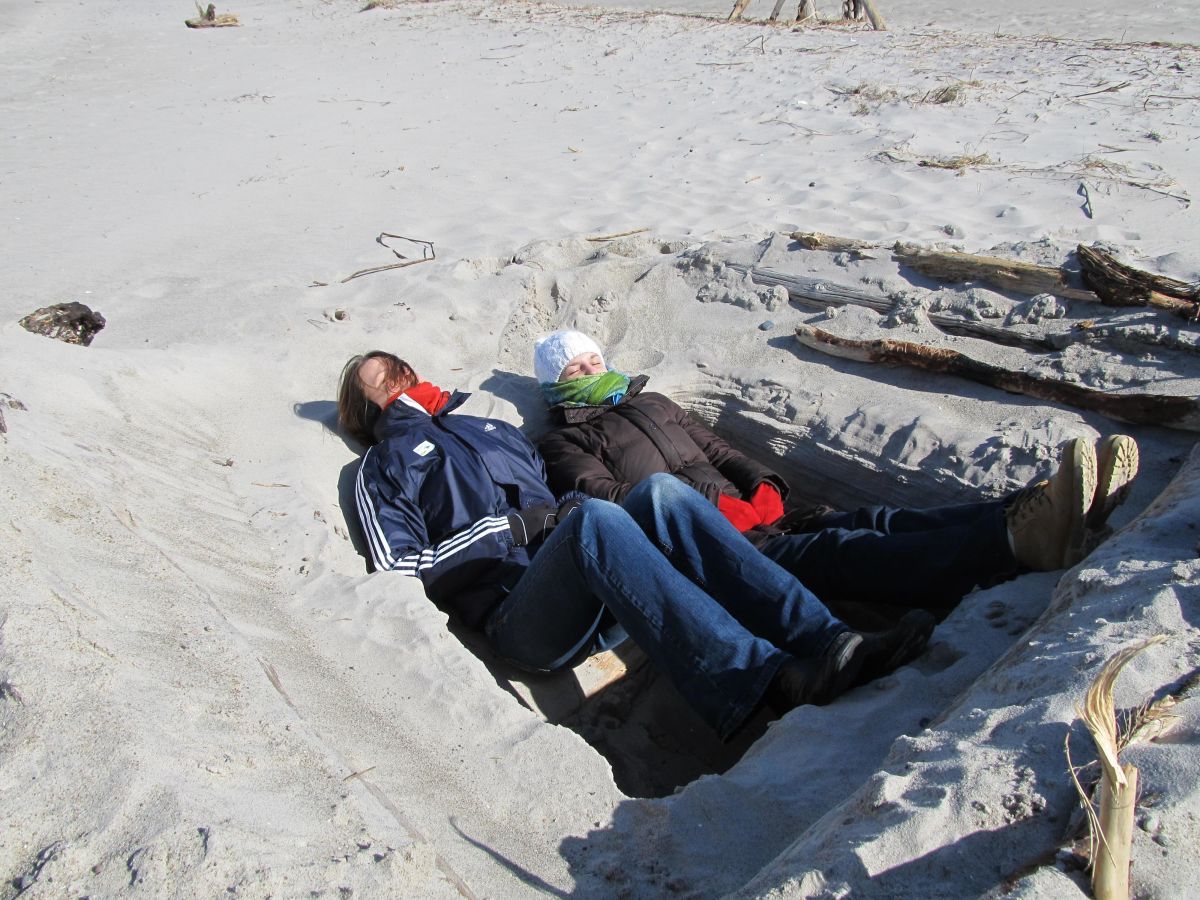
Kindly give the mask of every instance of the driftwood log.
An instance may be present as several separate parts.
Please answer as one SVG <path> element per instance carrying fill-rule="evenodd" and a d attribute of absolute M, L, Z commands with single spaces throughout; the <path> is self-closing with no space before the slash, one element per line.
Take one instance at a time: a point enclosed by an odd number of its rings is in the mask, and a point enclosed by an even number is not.
<path fill-rule="evenodd" d="M 830 355 L 863 362 L 900 364 L 926 371 L 953 375 L 1009 392 L 1101 413 L 1115 420 L 1135 424 L 1154 424 L 1187 431 L 1200 431 L 1200 403 L 1192 397 L 1145 394 L 1113 394 L 1050 378 L 1038 373 L 1011 370 L 976 360 L 956 351 L 909 342 L 886 339 L 862 340 L 839 337 L 816 327 L 801 325 L 796 330 L 797 340 L 803 345 Z"/>
<path fill-rule="evenodd" d="M 801 306 L 817 310 L 824 310 L 831 306 L 857 305 L 883 313 L 891 312 L 895 303 L 889 298 L 817 279 L 780 273 L 769 269 L 751 267 L 740 264 L 728 264 L 727 268 L 749 275 L 755 283 L 765 285 L 780 285 L 787 289 L 790 300 Z M 1037 352 L 1048 352 L 1061 349 L 1060 343 L 1048 338 L 1019 333 L 1005 327 L 967 320 L 934 312 L 924 311 L 932 325 L 945 333 L 984 339 L 1007 346 L 1020 347 Z"/>
<path fill-rule="evenodd" d="M 1146 272 L 1119 262 L 1113 255 L 1095 245 L 1087 246 L 1079 244 L 1077 250 L 1084 281 L 1107 306 L 1152 306 L 1169 310 L 1194 321 L 1200 308 L 1200 285 Z"/>
<path fill-rule="evenodd" d="M 847 238 L 824 234 L 819 232 L 806 232 L 796 231 L 788 235 L 807 249 L 814 250 L 824 250 L 830 252 L 847 252 L 861 255 L 864 251 L 880 248 L 878 244 L 851 238 Z"/>
<path fill-rule="evenodd" d="M 217 14 L 213 3 L 209 4 L 206 10 L 197 3 L 197 10 L 201 15 L 184 21 L 188 28 L 232 27 L 241 25 L 236 14 Z"/>
<path fill-rule="evenodd" d="M 95 335 L 106 326 L 106 321 L 101 314 L 78 302 L 69 302 L 39 309 L 21 319 L 18 323 L 27 330 L 69 343 L 85 346 L 89 346 Z"/>
<path fill-rule="evenodd" d="M 1049 293 L 1063 298 L 1099 302 L 1097 295 L 1091 291 L 1071 286 L 1067 275 L 1061 268 L 1044 266 L 994 257 L 952 251 L 934 250 L 911 244 L 897 243 L 892 250 L 894 258 L 922 273 L 941 280 L 956 282 L 978 280 L 1008 291 L 1029 295 Z"/>

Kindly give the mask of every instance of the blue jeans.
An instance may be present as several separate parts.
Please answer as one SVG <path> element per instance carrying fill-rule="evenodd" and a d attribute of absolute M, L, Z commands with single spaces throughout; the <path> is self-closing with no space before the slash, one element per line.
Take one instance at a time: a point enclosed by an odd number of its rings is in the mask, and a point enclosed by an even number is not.
<path fill-rule="evenodd" d="M 552 532 L 512 591 L 487 620 L 486 631 L 497 653 L 526 668 L 549 670 L 569 664 L 579 653 L 591 650 L 607 610 L 689 702 L 722 738 L 729 736 L 753 712 L 778 668 L 791 655 L 801 659 L 821 655 L 846 628 L 794 577 L 758 552 L 703 496 L 671 475 L 655 474 L 637 486 L 622 505 L 590 499 Z"/>
<path fill-rule="evenodd" d="M 1008 542 L 1004 509 L 1009 500 L 1003 499 L 920 510 L 868 507 L 851 512 L 834 513 L 819 520 L 811 532 L 773 536 L 759 545 L 762 552 L 795 576 L 827 604 L 870 603 L 905 607 L 950 608 L 974 587 L 992 584 L 1017 573 L 1017 565 Z"/>

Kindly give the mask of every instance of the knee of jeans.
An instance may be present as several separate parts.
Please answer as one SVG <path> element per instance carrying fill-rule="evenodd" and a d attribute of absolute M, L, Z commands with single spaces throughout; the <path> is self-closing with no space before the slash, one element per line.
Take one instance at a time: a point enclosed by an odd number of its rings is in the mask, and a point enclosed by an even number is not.
<path fill-rule="evenodd" d="M 639 487 L 650 494 L 655 500 L 666 501 L 684 496 L 688 492 L 692 491 L 692 488 L 673 475 L 666 473 L 654 473 L 644 480 Z"/>
<path fill-rule="evenodd" d="M 586 501 L 573 516 L 578 516 L 579 525 L 580 529 L 611 527 L 614 522 L 623 519 L 629 519 L 628 513 L 618 504 L 595 498 Z"/>

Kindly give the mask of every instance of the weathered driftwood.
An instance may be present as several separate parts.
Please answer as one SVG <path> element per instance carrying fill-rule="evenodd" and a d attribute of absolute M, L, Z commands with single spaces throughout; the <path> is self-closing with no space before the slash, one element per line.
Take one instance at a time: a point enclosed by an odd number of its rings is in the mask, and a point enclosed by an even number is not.
<path fill-rule="evenodd" d="M 952 251 L 935 250 L 898 242 L 892 251 L 895 258 L 926 275 L 945 281 L 982 281 L 1002 289 L 1032 296 L 1041 293 L 1050 293 L 1064 298 L 1099 302 L 1099 298 L 1091 291 L 1074 287 L 1069 284 L 1067 274 L 1061 269 L 999 258 Z"/>
<path fill-rule="evenodd" d="M 776 2 L 769 17 L 769 21 L 773 22 L 777 21 L 786 0 L 776 0 Z"/>
<path fill-rule="evenodd" d="M 840 252 L 861 253 L 866 250 L 879 249 L 878 244 L 851 238 L 847 238 L 824 234 L 819 232 L 807 232 L 795 231 L 790 234 L 791 238 L 809 250 L 824 250 L 830 252 Z"/>
<path fill-rule="evenodd" d="M 229 27 L 241 25 L 236 14 L 216 14 L 215 5 L 210 3 L 206 9 L 201 7 L 198 2 L 196 5 L 199 16 L 184 21 L 188 28 Z"/>
<path fill-rule="evenodd" d="M 106 326 L 106 321 L 101 314 L 78 302 L 68 302 L 39 309 L 21 319 L 18 323 L 27 330 L 69 343 L 85 346 L 89 346 L 95 335 Z"/>
<path fill-rule="evenodd" d="M 868 19 L 874 30 L 887 30 L 886 22 L 877 10 L 872 0 L 856 0 L 865 11 Z"/>
<path fill-rule="evenodd" d="M 818 14 L 815 4 L 815 0 L 800 0 L 797 9 L 796 22 L 802 22 L 816 18 Z"/>
<path fill-rule="evenodd" d="M 979 361 L 952 350 L 890 339 L 862 340 L 839 337 L 816 327 L 802 325 L 795 330 L 798 341 L 803 345 L 837 357 L 866 362 L 900 364 L 927 371 L 953 375 L 1009 392 L 1101 413 L 1118 421 L 1139 424 L 1155 424 L 1188 431 L 1200 431 L 1200 404 L 1192 397 L 1145 394 L 1113 394 L 1049 378 L 1039 373 L 1012 370 Z"/>
<path fill-rule="evenodd" d="M 749 4 L 750 0 L 736 0 L 728 18 L 729 21 L 740 20 L 745 10 Z"/>
<path fill-rule="evenodd" d="M 791 300 L 799 305 L 820 310 L 833 306 L 851 305 L 862 306 L 884 313 L 891 312 L 895 304 L 891 299 L 822 280 L 785 274 L 762 268 L 754 268 L 739 264 L 728 264 L 727 268 L 749 275 L 756 283 L 766 285 L 781 285 L 787 289 Z M 946 333 L 984 339 L 1007 346 L 1018 346 L 1038 352 L 1046 352 L 1062 349 L 1050 339 L 1018 333 L 1001 326 L 966 320 L 934 312 L 925 311 L 929 321 L 936 327 Z"/>
<path fill-rule="evenodd" d="M 1084 281 L 1107 306 L 1150 306 L 1166 309 L 1194 320 L 1200 307 L 1200 285 L 1146 272 L 1119 262 L 1114 256 L 1095 245 L 1088 247 L 1082 244 L 1076 247 Z"/>

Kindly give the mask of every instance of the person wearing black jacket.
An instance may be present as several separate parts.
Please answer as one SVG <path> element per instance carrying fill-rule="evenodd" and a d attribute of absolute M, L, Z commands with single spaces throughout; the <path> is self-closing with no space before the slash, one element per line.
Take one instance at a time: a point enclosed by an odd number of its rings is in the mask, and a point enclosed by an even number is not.
<path fill-rule="evenodd" d="M 375 351 L 351 359 L 343 369 L 338 396 L 339 423 L 349 435 L 367 445 L 356 481 L 356 505 L 376 569 L 419 577 L 429 598 L 459 615 L 468 626 L 482 628 L 498 654 L 528 669 L 553 670 L 572 664 L 584 655 L 628 633 L 723 739 L 733 733 L 764 702 L 778 714 L 804 703 L 827 703 L 859 681 L 890 671 L 923 650 L 934 621 L 920 612 L 885 633 L 860 634 L 839 621 L 795 578 L 750 548 L 715 508 L 676 479 L 662 474 L 627 493 L 622 504 L 554 495 L 547 485 L 544 461 L 519 430 L 504 421 L 459 413 L 469 395 L 447 392 L 419 379 L 411 367 L 393 354 Z"/>
<path fill-rule="evenodd" d="M 1066 445 L 1057 475 L 1006 498 L 920 510 L 878 506 L 814 516 L 791 534 L 783 513 L 789 485 L 777 473 L 739 452 L 663 394 L 646 391 L 647 376 L 628 377 L 608 369 L 599 346 L 580 331 L 558 331 L 535 345 L 535 372 L 556 424 L 537 444 L 548 468 L 550 486 L 557 491 L 577 491 L 621 503 L 643 478 L 666 472 L 698 491 L 765 555 L 793 574 L 837 614 L 857 627 L 879 627 L 918 607 L 946 615 L 970 590 L 1032 570 L 1054 570 L 1078 563 L 1086 543 L 1126 494 L 1138 468 L 1137 447 L 1132 438 L 1115 434 L 1101 443 L 1099 458 L 1090 441 L 1075 439 Z"/>

